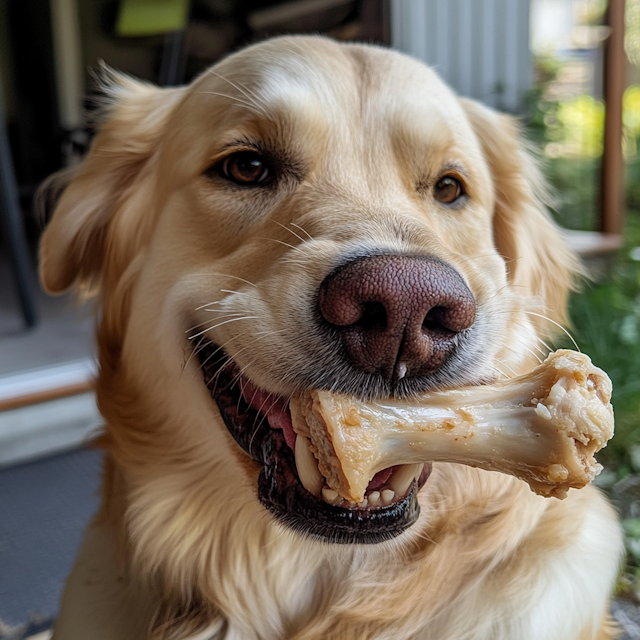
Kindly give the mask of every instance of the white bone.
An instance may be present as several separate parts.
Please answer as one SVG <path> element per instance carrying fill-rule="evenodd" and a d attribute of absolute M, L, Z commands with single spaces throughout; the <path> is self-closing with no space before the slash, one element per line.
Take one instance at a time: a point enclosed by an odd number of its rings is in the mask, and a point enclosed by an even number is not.
<path fill-rule="evenodd" d="M 602 470 L 592 455 L 604 447 L 613 434 L 613 410 L 610 403 L 611 383 L 605 372 L 593 366 L 587 355 L 560 349 L 528 374 L 489 385 L 476 386 L 426 394 L 414 402 L 387 400 L 367 402 L 321 390 L 314 390 L 291 400 L 294 430 L 309 438 L 321 472 L 330 487 L 349 500 L 362 502 L 368 484 L 377 472 L 395 465 L 439 461 L 455 462 L 513 475 L 527 482 L 537 494 L 562 498 L 569 488 L 582 488 Z"/>

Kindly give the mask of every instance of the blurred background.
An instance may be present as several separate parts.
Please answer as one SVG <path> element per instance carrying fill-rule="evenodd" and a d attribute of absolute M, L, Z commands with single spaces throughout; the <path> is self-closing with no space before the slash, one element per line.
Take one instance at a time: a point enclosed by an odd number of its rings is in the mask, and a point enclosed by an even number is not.
<path fill-rule="evenodd" d="M 122 71 L 165 86 L 183 84 L 228 53 L 260 39 L 283 33 L 323 33 L 338 39 L 374 42 L 397 48 L 431 64 L 460 93 L 519 116 L 555 192 L 553 214 L 592 276 L 571 299 L 572 334 L 580 346 L 613 379 L 616 435 L 599 460 L 606 466 L 597 483 L 611 496 L 622 516 L 629 554 L 613 612 L 629 640 L 640 638 L 640 339 L 640 0 L 197 0 L 0 0 L 0 639 L 49 638 L 61 591 L 84 529 L 97 504 L 101 454 L 84 445 L 101 426 L 90 383 L 95 372 L 92 308 L 66 296 L 51 299 L 42 293 L 35 278 L 37 246 L 43 223 L 33 207 L 37 186 L 52 172 L 78 162 L 92 140 L 93 72 L 102 61 Z"/>

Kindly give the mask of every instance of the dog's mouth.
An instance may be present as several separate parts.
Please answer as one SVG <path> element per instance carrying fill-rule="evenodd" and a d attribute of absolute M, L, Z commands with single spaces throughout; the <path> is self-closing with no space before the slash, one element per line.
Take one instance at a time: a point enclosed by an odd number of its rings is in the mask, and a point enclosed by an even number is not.
<path fill-rule="evenodd" d="M 308 475 L 318 471 L 308 466 L 314 464 L 312 455 L 305 455 L 300 446 L 296 455 L 296 439 L 287 398 L 270 394 L 251 383 L 238 367 L 222 350 L 210 342 L 197 347 L 205 383 L 217 404 L 226 427 L 240 447 L 252 458 L 264 466 L 258 480 L 258 493 L 260 501 L 279 521 L 308 536 L 336 543 L 377 543 L 398 536 L 417 520 L 419 513 L 417 494 L 426 481 L 431 471 L 431 466 L 401 465 L 380 471 L 370 482 L 363 501 L 357 504 L 346 501 L 326 485 L 316 495 L 306 489 Z"/>

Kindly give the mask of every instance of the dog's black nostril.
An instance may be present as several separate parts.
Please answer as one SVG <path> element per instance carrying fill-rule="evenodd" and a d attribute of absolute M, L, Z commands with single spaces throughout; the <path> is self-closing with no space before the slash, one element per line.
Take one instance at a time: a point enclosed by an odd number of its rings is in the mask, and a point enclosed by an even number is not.
<path fill-rule="evenodd" d="M 387 325 L 387 313 L 383 304 L 379 302 L 365 302 L 363 306 L 362 315 L 354 325 L 368 331 L 369 330 L 379 329 L 384 330 Z"/>
<path fill-rule="evenodd" d="M 449 335 L 455 334 L 455 332 L 448 328 L 446 317 L 449 311 L 446 307 L 439 306 L 431 309 L 424 318 L 422 325 L 424 331 Z"/>

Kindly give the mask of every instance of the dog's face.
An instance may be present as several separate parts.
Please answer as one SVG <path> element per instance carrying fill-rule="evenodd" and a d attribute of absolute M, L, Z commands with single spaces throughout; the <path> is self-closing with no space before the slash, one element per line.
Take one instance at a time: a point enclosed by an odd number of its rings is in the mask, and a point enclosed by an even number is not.
<path fill-rule="evenodd" d="M 100 337 L 102 374 L 98 389 L 102 409 L 109 421 L 112 454 L 129 472 L 133 495 L 151 491 L 159 503 L 163 483 L 181 484 L 184 497 L 190 477 L 217 484 L 211 504 L 229 495 L 252 510 L 265 508 L 300 532 L 338 542 L 375 542 L 401 533 L 418 518 L 417 491 L 427 480 L 429 468 L 405 482 L 400 468 L 381 473 L 373 480 L 368 494 L 394 489 L 393 498 L 360 505 L 334 504 L 305 490 L 300 480 L 305 452 L 297 449 L 287 399 L 304 389 L 319 388 L 366 397 L 407 396 L 432 389 L 475 383 L 530 366 L 542 328 L 538 313 L 560 320 L 573 261 L 535 195 L 536 170 L 520 148 L 513 122 L 473 103 L 460 101 L 428 68 L 399 54 L 366 46 L 342 45 L 320 38 L 283 38 L 259 45 L 228 58 L 185 88 L 160 90 L 120 78 L 111 92 L 115 102 L 93 148 L 63 196 L 42 244 L 42 278 L 49 291 L 62 291 L 75 282 L 99 287 L 104 307 Z"/>

